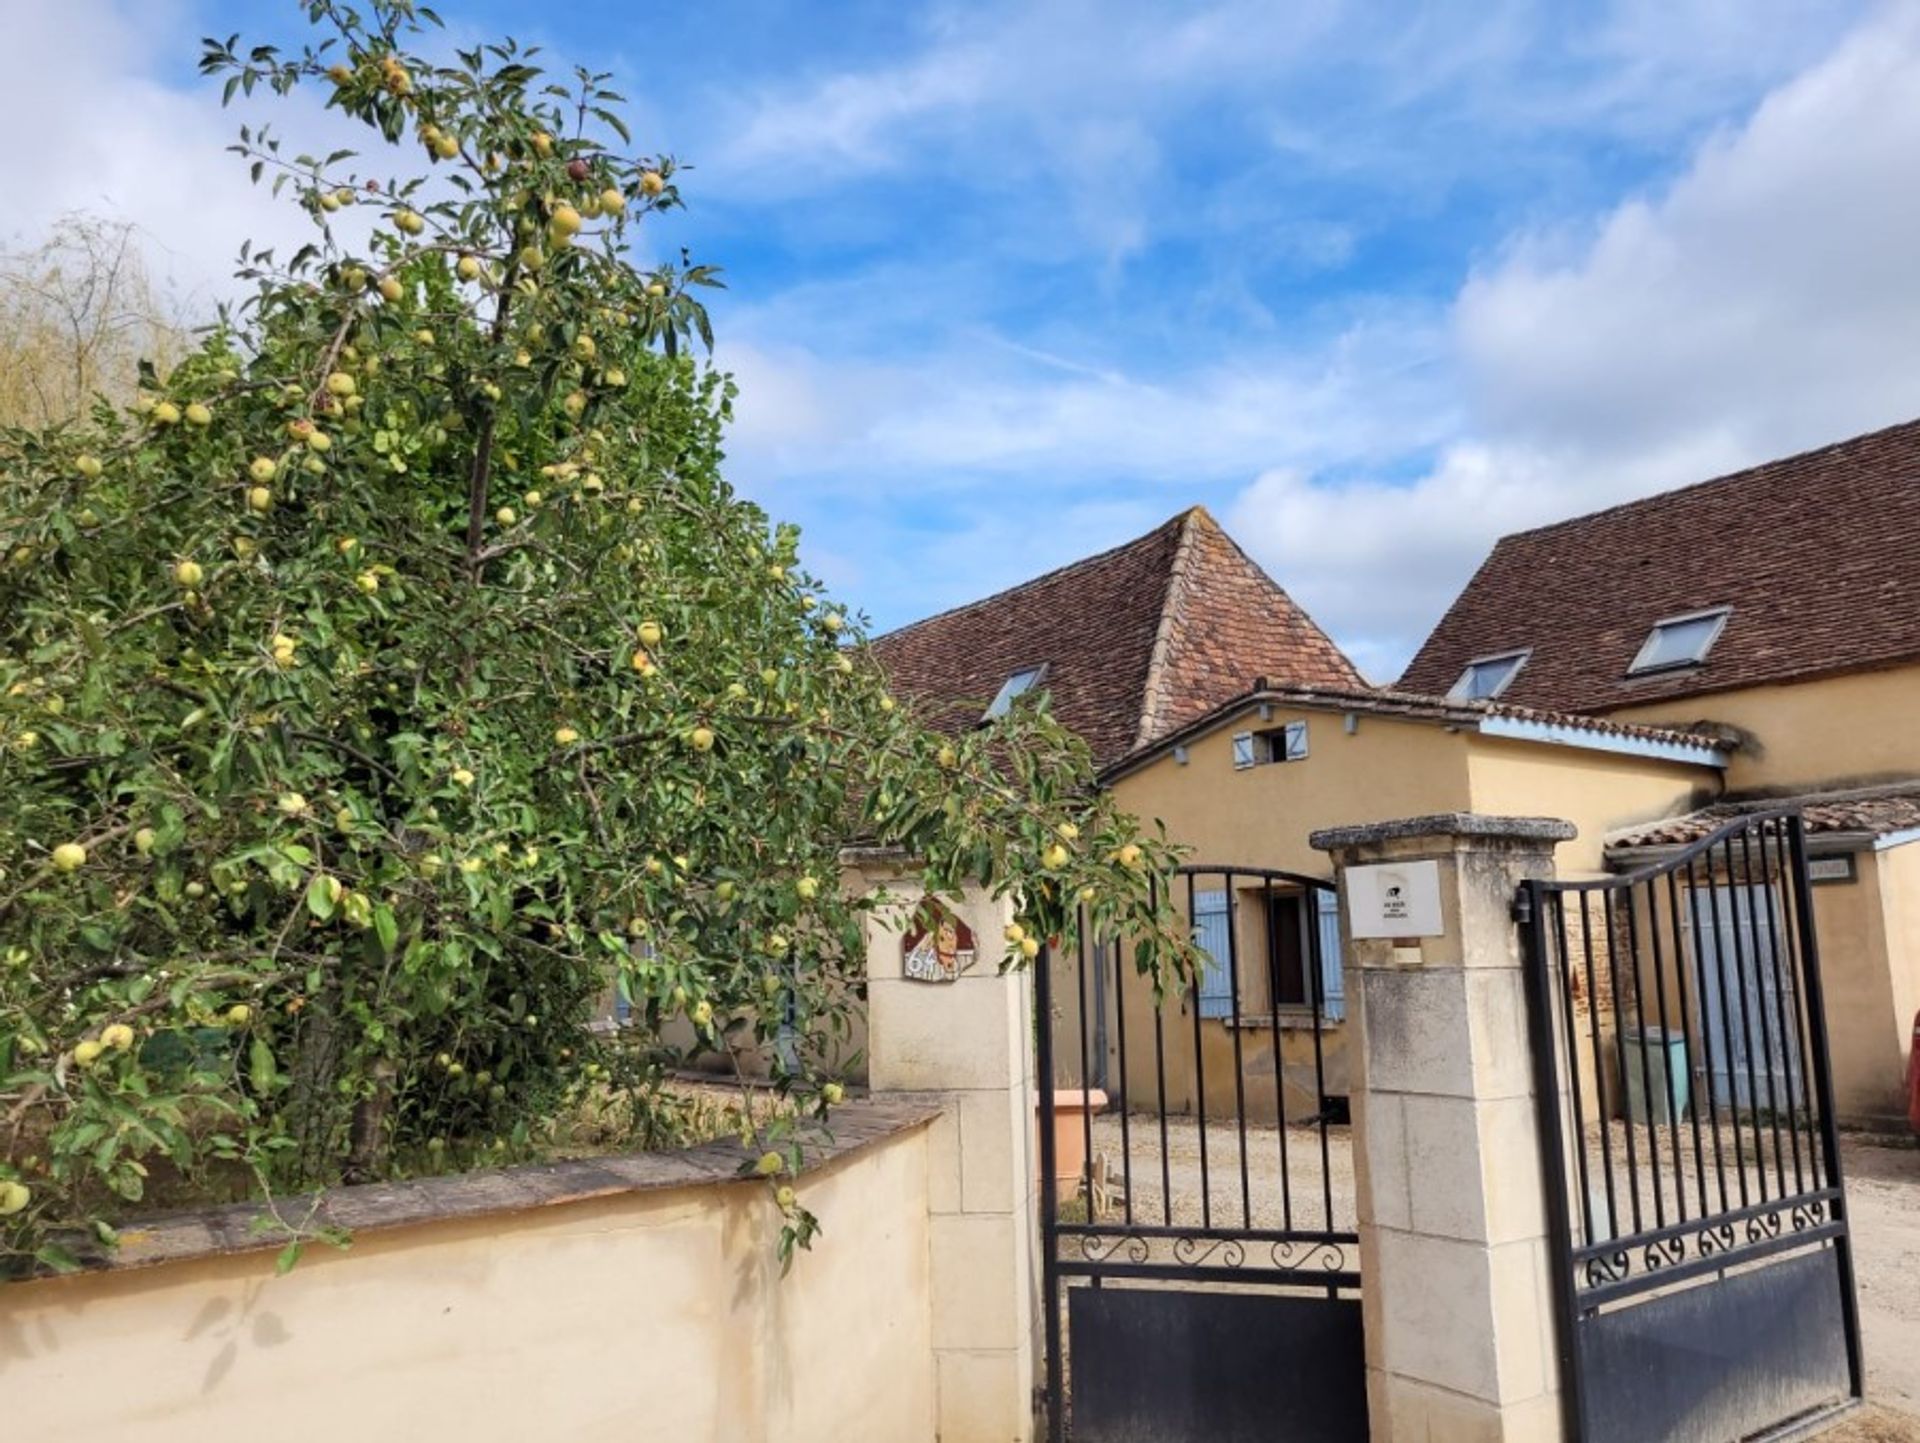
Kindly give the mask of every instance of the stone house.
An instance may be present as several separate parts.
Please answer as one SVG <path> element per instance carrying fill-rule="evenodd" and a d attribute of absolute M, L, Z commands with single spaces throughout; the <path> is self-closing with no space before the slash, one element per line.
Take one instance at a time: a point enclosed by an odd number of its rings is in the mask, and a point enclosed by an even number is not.
<path fill-rule="evenodd" d="M 1307 836 L 1319 828 L 1446 811 L 1555 816 L 1574 822 L 1579 836 L 1558 849 L 1560 875 L 1597 878 L 1660 859 L 1741 809 L 1796 805 L 1805 815 L 1841 1118 L 1870 1126 L 1900 1117 L 1908 1026 L 1920 1001 L 1920 564 L 1920 421 L 1501 540 L 1392 687 L 1372 687 L 1298 604 L 1197 507 L 1124 545 L 877 639 L 874 650 L 902 695 L 943 727 L 981 726 L 1023 690 L 1046 690 L 1057 715 L 1084 738 L 1119 805 L 1186 845 L 1195 863 L 1325 877 Z M 1229 977 L 1221 960 L 1177 1001 L 1182 1023 L 1167 1030 L 1169 1104 L 1193 1106 L 1195 1078 L 1280 1073 L 1292 1094 L 1316 1087 L 1307 1044 L 1324 1047 L 1326 1092 L 1339 1092 L 1345 1042 L 1338 914 L 1322 893 L 1249 876 L 1193 899 L 1197 936 L 1249 960 Z M 1121 1004 L 1135 1027 L 1152 1023 L 1148 993 L 1131 982 L 1077 990 L 1059 978 L 1064 1027 L 1085 1029 L 1092 1081 L 1107 1086 Z M 1733 948 L 1780 904 L 1761 886 L 1730 915 L 1705 919 L 1694 953 Z M 1231 1108 L 1233 1098 L 1205 1091 L 1208 1111 Z M 1302 959 L 1320 958 L 1317 986 Z"/>
<path fill-rule="evenodd" d="M 1896 1123 L 1905 1110 L 1903 1080 L 1911 1021 L 1920 1005 L 1920 577 L 1920 420 L 1501 540 L 1422 646 L 1399 683 L 1406 689 L 1558 710 L 1599 721 L 1662 727 L 1714 739 L 1728 758 L 1712 803 L 1675 817 L 1653 810 L 1614 822 L 1604 837 L 1603 865 L 1620 871 L 1660 859 L 1742 811 L 1794 805 L 1805 815 L 1839 1115 L 1856 1123 Z M 1769 886 L 1740 904 L 1751 914 L 1712 920 L 1716 948 L 1779 911 Z"/>
<path fill-rule="evenodd" d="M 1135 540 L 998 594 L 876 639 L 874 650 L 901 695 L 939 726 L 982 726 L 1018 692 L 1044 689 L 1056 714 L 1087 741 L 1104 784 L 1121 806 L 1190 850 L 1191 861 L 1249 874 L 1200 880 L 1187 905 L 1213 962 L 1166 1014 L 1163 1080 L 1151 1049 L 1132 1049 L 1127 1079 L 1115 1075 L 1120 1029 L 1153 1030 L 1151 991 L 1134 975 L 1096 964 L 1086 987 L 1065 958 L 1056 964 L 1057 1032 L 1082 1035 L 1092 1084 L 1144 1098 L 1223 1115 L 1236 1107 L 1235 1070 L 1242 1074 L 1248 1116 L 1306 1117 L 1345 1092 L 1347 1041 L 1338 916 L 1330 894 L 1256 869 L 1324 879 L 1325 859 L 1306 840 L 1318 828 L 1454 810 L 1566 816 L 1581 828 L 1562 865 L 1598 869 L 1602 835 L 1627 821 L 1683 814 L 1717 796 L 1727 755 L 1714 739 L 1664 728 L 1370 687 L 1324 631 L 1198 507 Z M 1080 1049 L 1067 1047 L 1059 1075 L 1078 1078 Z"/>

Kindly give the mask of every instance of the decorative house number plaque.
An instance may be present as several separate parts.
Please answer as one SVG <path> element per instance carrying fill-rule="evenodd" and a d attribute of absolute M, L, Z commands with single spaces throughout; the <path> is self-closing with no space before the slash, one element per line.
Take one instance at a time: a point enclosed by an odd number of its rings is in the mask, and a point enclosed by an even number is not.
<path fill-rule="evenodd" d="M 1440 936 L 1442 931 L 1438 862 L 1429 860 L 1350 867 L 1343 874 L 1342 889 L 1347 901 L 1352 936 L 1358 939 L 1371 938 L 1398 939 Z"/>
<path fill-rule="evenodd" d="M 937 900 L 927 899 L 921 906 L 902 939 L 904 975 L 907 979 L 927 983 L 952 983 L 962 970 L 971 967 L 975 956 L 975 940 L 970 928 Z"/>

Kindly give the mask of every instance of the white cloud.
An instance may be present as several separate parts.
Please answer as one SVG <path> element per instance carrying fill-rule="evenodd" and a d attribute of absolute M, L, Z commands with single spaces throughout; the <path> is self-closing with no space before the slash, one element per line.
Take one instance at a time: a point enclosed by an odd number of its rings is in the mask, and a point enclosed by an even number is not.
<path fill-rule="evenodd" d="M 0 193 L 10 198 L 0 246 L 30 247 L 65 213 L 82 211 L 136 223 L 155 274 L 194 312 L 233 292 L 231 273 L 241 239 L 288 248 L 312 236 L 296 208 L 250 184 L 241 158 L 226 153 L 246 112 L 221 109 L 217 82 L 198 82 L 181 89 L 156 78 L 157 64 L 178 67 L 198 56 L 192 13 L 172 0 L 134 5 L 103 0 L 17 0 L 7 10 L 5 45 L 0 47 L 0 130 L 15 140 L 0 151 Z M 323 115 L 315 99 L 297 94 L 287 101 L 271 101 L 276 128 L 319 149 L 345 133 L 341 119 Z"/>
<path fill-rule="evenodd" d="M 1457 354 L 1469 423 L 1431 471 L 1409 484 L 1304 480 L 1294 471 L 1269 471 L 1242 493 L 1230 520 L 1249 547 L 1380 676 L 1392 676 L 1498 535 L 1811 447 L 1920 414 L 1920 294 L 1911 259 L 1920 252 L 1920 193 L 1911 182 L 1912 157 L 1920 152 L 1920 11 L 1904 6 L 1887 8 L 1822 61 L 1772 92 L 1743 125 L 1712 136 L 1668 189 L 1623 202 L 1584 235 L 1528 233 L 1465 284 L 1454 311 Z"/>

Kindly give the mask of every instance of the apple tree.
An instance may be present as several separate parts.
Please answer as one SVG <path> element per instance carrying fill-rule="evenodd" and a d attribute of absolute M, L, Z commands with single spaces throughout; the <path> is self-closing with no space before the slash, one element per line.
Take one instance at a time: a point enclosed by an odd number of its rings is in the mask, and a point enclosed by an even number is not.
<path fill-rule="evenodd" d="M 868 899 L 841 894 L 837 856 L 852 839 L 899 844 L 925 860 L 939 887 L 977 877 L 1020 898 L 1026 935 L 1008 946 L 1012 965 L 1071 928 L 1077 906 L 1155 939 L 1165 966 L 1190 966 L 1190 944 L 1148 885 L 1172 857 L 1094 793 L 1086 750 L 1036 705 L 983 732 L 943 736 L 893 701 L 852 617 L 799 565 L 796 532 L 734 493 L 720 464 L 734 385 L 708 362 L 710 265 L 641 261 L 640 238 L 682 203 L 674 160 L 633 151 L 609 77 L 581 70 L 556 79 L 515 41 L 436 51 L 438 17 L 403 0 L 311 1 L 299 50 L 207 41 L 202 68 L 233 96 L 313 87 L 370 134 L 364 153 L 304 154 L 269 127 L 240 131 L 242 161 L 314 227 L 297 252 L 241 249 L 245 296 L 165 375 L 148 366 L 135 407 L 99 403 L 80 423 L 0 433 L 0 1260 L 67 1266 L 164 1180 L 168 1197 L 291 1191 L 522 1156 L 536 1125 L 591 1086 L 645 1101 L 689 1050 L 761 1052 L 804 1114 L 825 1115 L 841 1086 L 822 1066 L 855 1003 Z M 794 1136 L 770 1136 L 762 1166 L 800 1244 L 814 1225 L 782 1180 L 799 1162 Z M 615 979 L 632 1006 L 628 1027 L 587 1028 Z"/>

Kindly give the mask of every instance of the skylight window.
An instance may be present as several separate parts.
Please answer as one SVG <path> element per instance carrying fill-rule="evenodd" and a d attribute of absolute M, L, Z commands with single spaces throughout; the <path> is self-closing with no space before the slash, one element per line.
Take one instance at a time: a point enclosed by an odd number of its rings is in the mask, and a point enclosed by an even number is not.
<path fill-rule="evenodd" d="M 1492 700 L 1506 690 L 1530 656 L 1530 648 L 1471 660 L 1447 696 L 1453 701 Z"/>
<path fill-rule="evenodd" d="M 1656 622 L 1628 670 L 1631 675 L 1688 667 L 1702 663 L 1723 629 L 1731 608 L 1720 608 L 1676 616 Z"/>
<path fill-rule="evenodd" d="M 990 721 L 1006 715 L 1015 700 L 1035 687 L 1044 678 L 1047 668 L 1045 663 L 1015 671 L 1006 680 L 982 716 L 982 721 Z"/>

